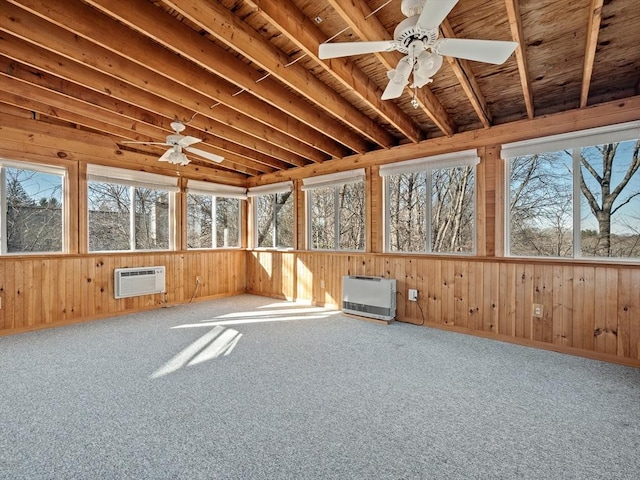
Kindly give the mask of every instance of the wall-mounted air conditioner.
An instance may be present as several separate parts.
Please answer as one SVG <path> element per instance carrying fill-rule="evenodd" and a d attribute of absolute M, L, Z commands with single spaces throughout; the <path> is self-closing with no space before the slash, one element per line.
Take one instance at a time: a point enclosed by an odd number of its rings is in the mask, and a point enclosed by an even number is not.
<path fill-rule="evenodd" d="M 370 317 L 383 320 L 391 320 L 395 318 L 396 310 L 396 280 L 378 277 L 366 276 L 343 276 L 343 294 L 342 311 L 351 314 Z"/>
<path fill-rule="evenodd" d="M 152 267 L 118 268 L 114 269 L 114 295 L 116 299 L 165 292 L 165 266 L 154 266 Z"/>

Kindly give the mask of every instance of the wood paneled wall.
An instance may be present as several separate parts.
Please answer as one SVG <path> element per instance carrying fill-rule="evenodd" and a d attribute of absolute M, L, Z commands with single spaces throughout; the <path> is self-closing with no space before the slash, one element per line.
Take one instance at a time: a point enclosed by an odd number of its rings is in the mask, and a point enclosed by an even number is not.
<path fill-rule="evenodd" d="M 217 250 L 182 252 L 88 255 L 0 257 L 0 333 L 10 333 L 87 320 L 150 308 L 157 308 L 164 304 L 187 303 L 195 295 L 194 301 L 205 298 L 212 298 L 243 293 L 245 286 L 246 252 L 241 250 Z M 122 267 L 155 266 L 163 264 L 166 268 L 166 293 L 121 299 L 114 299 L 114 269 Z M 196 292 L 196 276 L 202 278 Z"/>
<path fill-rule="evenodd" d="M 307 301 L 341 309 L 342 275 L 371 275 L 397 279 L 397 320 L 438 327 L 617 362 L 640 366 L 640 266 L 578 263 L 552 263 L 540 261 L 521 261 L 505 259 L 364 254 L 252 251 L 247 258 L 247 290 L 255 294 Z M 407 291 L 410 287 L 419 291 L 419 302 L 407 302 Z M 544 310 L 541 318 L 533 317 L 533 304 L 541 304 Z"/>

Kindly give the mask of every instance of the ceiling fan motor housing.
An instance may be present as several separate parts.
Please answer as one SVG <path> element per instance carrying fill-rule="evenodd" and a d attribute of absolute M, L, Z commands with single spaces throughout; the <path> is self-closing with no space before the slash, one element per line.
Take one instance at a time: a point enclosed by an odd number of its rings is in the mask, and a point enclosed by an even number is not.
<path fill-rule="evenodd" d="M 171 134 L 173 135 L 168 135 L 166 138 L 166 143 L 174 146 L 178 145 L 178 144 L 183 137 L 182 135 L 178 134 Z"/>
<path fill-rule="evenodd" d="M 423 41 L 425 48 L 434 44 L 438 37 L 438 30 L 437 28 L 425 31 L 421 30 L 416 24 L 420 15 L 415 15 L 405 19 L 399 23 L 394 32 L 394 39 L 397 43 L 397 50 L 404 54 L 408 54 L 411 43 L 417 40 Z"/>

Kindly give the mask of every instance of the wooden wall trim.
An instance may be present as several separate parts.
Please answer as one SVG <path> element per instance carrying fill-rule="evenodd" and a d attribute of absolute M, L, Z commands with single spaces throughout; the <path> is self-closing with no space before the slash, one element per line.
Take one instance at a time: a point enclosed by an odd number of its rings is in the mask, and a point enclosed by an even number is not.
<path fill-rule="evenodd" d="M 22 256 L 0 256 L 0 333 L 11 333 L 83 321 L 173 304 L 187 303 L 194 295 L 196 299 L 238 294 L 245 291 L 246 252 L 239 249 L 200 251 L 117 253 L 82 255 Z M 119 267 L 155 266 L 163 264 L 166 268 L 166 293 L 115 300 L 113 292 L 113 270 Z M 196 291 L 196 275 L 203 279 Z"/>
<path fill-rule="evenodd" d="M 370 275 L 396 279 L 398 289 L 396 318 L 400 321 L 452 329 L 467 333 L 601 359 L 640 366 L 640 265 L 550 262 L 484 257 L 452 257 L 360 253 L 247 251 L 247 291 L 255 294 L 310 302 L 332 308 L 341 309 L 342 275 Z M 419 302 L 406 301 L 408 288 L 418 289 Z M 540 319 L 533 316 L 533 303 L 543 305 L 543 314 Z"/>

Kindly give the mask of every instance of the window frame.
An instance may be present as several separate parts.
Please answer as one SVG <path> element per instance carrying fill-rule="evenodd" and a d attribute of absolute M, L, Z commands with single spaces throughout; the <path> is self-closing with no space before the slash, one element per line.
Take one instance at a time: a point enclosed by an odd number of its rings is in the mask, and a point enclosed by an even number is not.
<path fill-rule="evenodd" d="M 640 264 L 640 257 L 618 257 L 586 256 L 582 255 L 582 195 L 579 179 L 579 172 L 582 167 L 580 160 L 580 150 L 584 148 L 593 147 L 604 144 L 631 141 L 640 139 L 640 121 L 628 122 L 572 132 L 536 138 L 502 145 L 500 157 L 505 164 L 504 173 L 504 236 L 505 256 L 510 258 L 539 259 L 559 261 L 589 261 Z M 564 150 L 571 150 L 572 208 L 572 256 L 519 255 L 511 253 L 511 214 L 510 210 L 511 196 L 511 181 L 512 159 L 521 156 L 558 152 Z"/>
<path fill-rule="evenodd" d="M 69 172 L 67 167 L 41 163 L 15 160 L 0 157 L 0 257 L 19 256 L 50 255 L 58 255 L 69 253 L 70 242 L 69 227 L 70 222 L 69 213 Z M 61 198 L 61 249 L 56 251 L 20 252 L 8 252 L 8 234 L 6 231 L 7 220 L 6 213 L 6 168 L 29 170 L 39 173 L 61 176 Z"/>
<path fill-rule="evenodd" d="M 411 255 L 465 256 L 473 256 L 477 254 L 477 185 L 478 166 L 480 159 L 476 149 L 462 151 L 425 157 L 380 166 L 379 173 L 383 180 L 383 198 L 384 202 L 383 215 L 384 253 L 390 254 Z M 432 223 L 433 189 L 433 171 L 435 170 L 461 167 L 472 167 L 474 181 L 472 199 L 473 217 L 472 234 L 472 247 L 470 251 L 461 252 L 449 251 L 433 251 L 432 243 L 433 233 Z M 389 183 L 391 176 L 399 174 L 426 173 L 425 183 L 426 187 L 425 210 L 425 251 L 399 251 L 391 250 L 390 224 L 391 190 Z"/>
<path fill-rule="evenodd" d="M 253 187 L 247 189 L 247 197 L 251 199 L 253 232 L 252 233 L 252 247 L 256 249 L 273 250 L 291 250 L 295 249 L 296 237 L 296 226 L 297 222 L 296 213 L 296 200 L 293 194 L 293 181 L 287 181 Z M 281 247 L 277 246 L 278 230 L 278 213 L 276 208 L 273 209 L 273 221 L 272 246 L 258 246 L 258 217 L 257 198 L 274 194 L 273 202 L 277 202 L 277 195 L 283 193 L 291 193 L 293 223 L 292 240 L 292 245 L 289 247 Z"/>
<path fill-rule="evenodd" d="M 187 218 L 188 216 L 188 197 L 190 194 L 197 195 L 210 196 L 212 203 L 212 223 L 211 228 L 212 242 L 212 246 L 208 247 L 188 247 L 188 238 L 189 230 L 188 221 L 185 221 L 187 243 L 184 249 L 191 250 L 211 250 L 227 248 L 228 249 L 240 249 L 243 245 L 242 237 L 243 227 L 242 203 L 239 203 L 238 221 L 238 245 L 234 246 L 217 246 L 217 223 L 216 219 L 217 215 L 217 204 L 216 200 L 219 198 L 227 198 L 238 199 L 239 201 L 247 201 L 247 190 L 246 188 L 188 179 L 186 193 Z"/>
<path fill-rule="evenodd" d="M 344 249 L 340 247 L 341 230 L 340 229 L 340 213 L 339 200 L 340 190 L 343 186 L 362 182 L 363 186 L 363 202 L 365 206 L 365 211 L 363 217 L 363 227 L 366 233 L 366 176 L 364 168 L 307 178 L 303 179 L 303 185 L 301 189 L 305 194 L 306 230 L 306 249 L 313 251 L 359 252 L 365 252 L 368 240 L 365 234 L 364 244 L 361 249 Z M 313 232 L 312 203 L 311 196 L 314 192 L 312 191 L 331 187 L 333 190 L 333 236 L 334 244 L 333 248 L 318 248 L 313 246 Z"/>
<path fill-rule="evenodd" d="M 87 199 L 86 220 L 87 230 L 86 247 L 88 253 L 115 253 L 138 252 L 160 252 L 175 251 L 177 243 L 177 222 L 176 217 L 178 185 L 178 178 L 157 174 L 92 164 L 87 165 L 86 185 Z M 125 186 L 129 188 L 129 199 L 130 203 L 129 214 L 129 249 L 97 250 L 90 250 L 91 233 L 89 217 L 90 213 L 89 186 L 91 182 Z M 135 192 L 136 188 L 166 191 L 168 196 L 168 247 L 164 249 L 140 249 L 136 247 L 135 227 L 136 227 L 135 219 L 136 211 Z"/>

